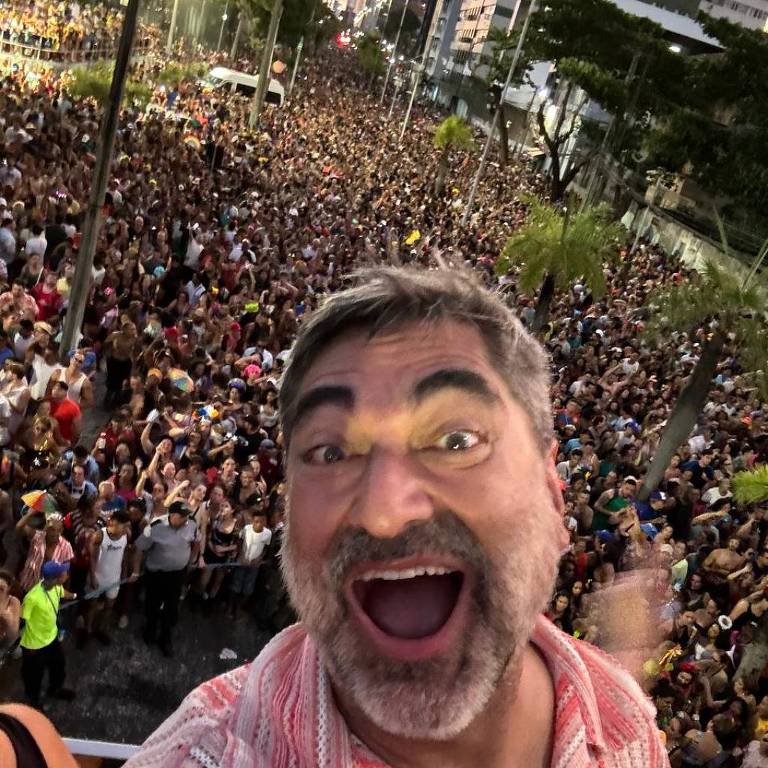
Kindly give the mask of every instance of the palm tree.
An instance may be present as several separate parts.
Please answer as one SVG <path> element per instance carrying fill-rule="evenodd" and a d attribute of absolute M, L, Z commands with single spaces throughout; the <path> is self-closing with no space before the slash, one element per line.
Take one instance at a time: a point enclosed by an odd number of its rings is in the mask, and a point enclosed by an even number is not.
<path fill-rule="evenodd" d="M 738 504 L 759 504 L 768 500 L 768 465 L 759 465 L 750 470 L 746 470 L 739 472 L 734 475 L 732 483 L 734 498 Z"/>
<path fill-rule="evenodd" d="M 436 148 L 441 150 L 437 175 L 435 179 L 435 194 L 440 197 L 445 186 L 445 182 L 449 168 L 449 161 L 451 153 L 455 150 L 470 150 L 474 144 L 471 130 L 463 120 L 455 115 L 447 117 L 436 129 L 433 138 L 433 144 Z"/>
<path fill-rule="evenodd" d="M 734 497 L 737 503 L 746 505 L 753 504 L 760 504 L 768 500 L 768 465 L 760 465 L 752 469 L 739 472 L 734 475 L 732 484 Z M 768 663 L 768 616 L 763 616 L 758 622 L 752 641 L 746 645 L 742 659 L 736 672 L 736 678 L 755 679 Z"/>
<path fill-rule="evenodd" d="M 765 332 L 765 292 L 755 281 L 758 269 L 768 250 L 768 240 L 761 250 L 748 274 L 743 278 L 710 262 L 695 279 L 660 292 L 650 302 L 652 320 L 646 329 L 650 337 L 663 338 L 673 331 L 687 331 L 704 328 L 708 332 L 700 356 L 667 421 L 654 457 L 639 493 L 639 498 L 644 501 L 660 482 L 671 459 L 682 443 L 688 438 L 705 403 L 726 344 L 746 371 L 759 372 L 758 383 L 764 388 L 767 380 L 763 372 L 768 358 L 768 336 Z M 729 253 L 721 225 L 721 236 L 725 252 Z"/>
<path fill-rule="evenodd" d="M 608 207 L 592 207 L 576 214 L 532 198 L 527 201 L 529 208 L 526 224 L 508 240 L 496 265 L 496 274 L 503 275 L 519 268 L 518 285 L 523 292 L 532 292 L 540 285 L 539 296 L 532 326 L 533 331 L 539 331 L 548 320 L 551 302 L 556 288 L 565 289 L 575 281 L 582 279 L 596 297 L 605 292 L 604 262 L 614 260 L 618 253 L 618 243 L 624 236 L 624 230 L 620 224 L 611 220 Z"/>

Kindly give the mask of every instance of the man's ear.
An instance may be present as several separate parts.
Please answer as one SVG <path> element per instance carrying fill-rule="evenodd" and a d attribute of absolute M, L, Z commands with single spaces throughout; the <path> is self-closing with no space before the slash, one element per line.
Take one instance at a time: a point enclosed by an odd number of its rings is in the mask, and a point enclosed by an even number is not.
<path fill-rule="evenodd" d="M 550 451 L 550 460 L 546 462 L 545 470 L 547 485 L 554 507 L 562 517 L 565 510 L 561 482 L 556 470 L 556 461 L 559 450 L 557 441 L 553 438 Z"/>

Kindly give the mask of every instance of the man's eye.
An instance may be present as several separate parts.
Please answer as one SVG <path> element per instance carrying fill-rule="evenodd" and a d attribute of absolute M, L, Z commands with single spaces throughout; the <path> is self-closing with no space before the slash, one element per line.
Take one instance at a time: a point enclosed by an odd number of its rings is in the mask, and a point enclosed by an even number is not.
<path fill-rule="evenodd" d="M 334 445 L 321 445 L 313 448 L 306 452 L 304 456 L 305 463 L 316 465 L 329 465 L 337 463 L 345 459 L 346 455 L 341 447 Z"/>
<path fill-rule="evenodd" d="M 466 451 L 475 447 L 480 443 L 480 437 L 477 433 L 465 430 L 457 430 L 445 434 L 438 439 L 437 443 L 437 447 L 443 450 L 454 452 Z"/>

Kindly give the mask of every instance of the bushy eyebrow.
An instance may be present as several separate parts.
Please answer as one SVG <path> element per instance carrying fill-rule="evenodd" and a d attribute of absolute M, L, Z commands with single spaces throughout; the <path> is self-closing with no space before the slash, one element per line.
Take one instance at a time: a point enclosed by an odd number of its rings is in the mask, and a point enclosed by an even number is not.
<path fill-rule="evenodd" d="M 327 385 L 311 389 L 299 399 L 292 428 L 295 430 L 302 420 L 306 419 L 312 413 L 321 407 L 329 405 L 342 408 L 347 411 L 352 411 L 355 403 L 355 395 L 350 387 L 342 385 Z"/>
<path fill-rule="evenodd" d="M 466 369 L 441 369 L 430 374 L 421 380 L 415 385 L 411 398 L 417 404 L 442 391 L 450 389 L 461 391 L 479 398 L 491 404 L 498 404 L 499 398 L 488 383 L 479 373 Z"/>

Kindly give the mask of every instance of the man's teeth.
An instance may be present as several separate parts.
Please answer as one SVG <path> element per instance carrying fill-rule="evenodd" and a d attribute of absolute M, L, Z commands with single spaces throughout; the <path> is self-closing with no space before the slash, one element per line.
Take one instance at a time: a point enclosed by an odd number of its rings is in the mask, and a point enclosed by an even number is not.
<path fill-rule="evenodd" d="M 430 576 L 435 576 L 444 575 L 454 572 L 450 569 L 438 566 L 434 567 L 420 567 L 403 570 L 393 570 L 369 571 L 363 574 L 360 578 L 361 581 L 382 580 L 395 580 L 410 579 L 425 575 Z"/>

